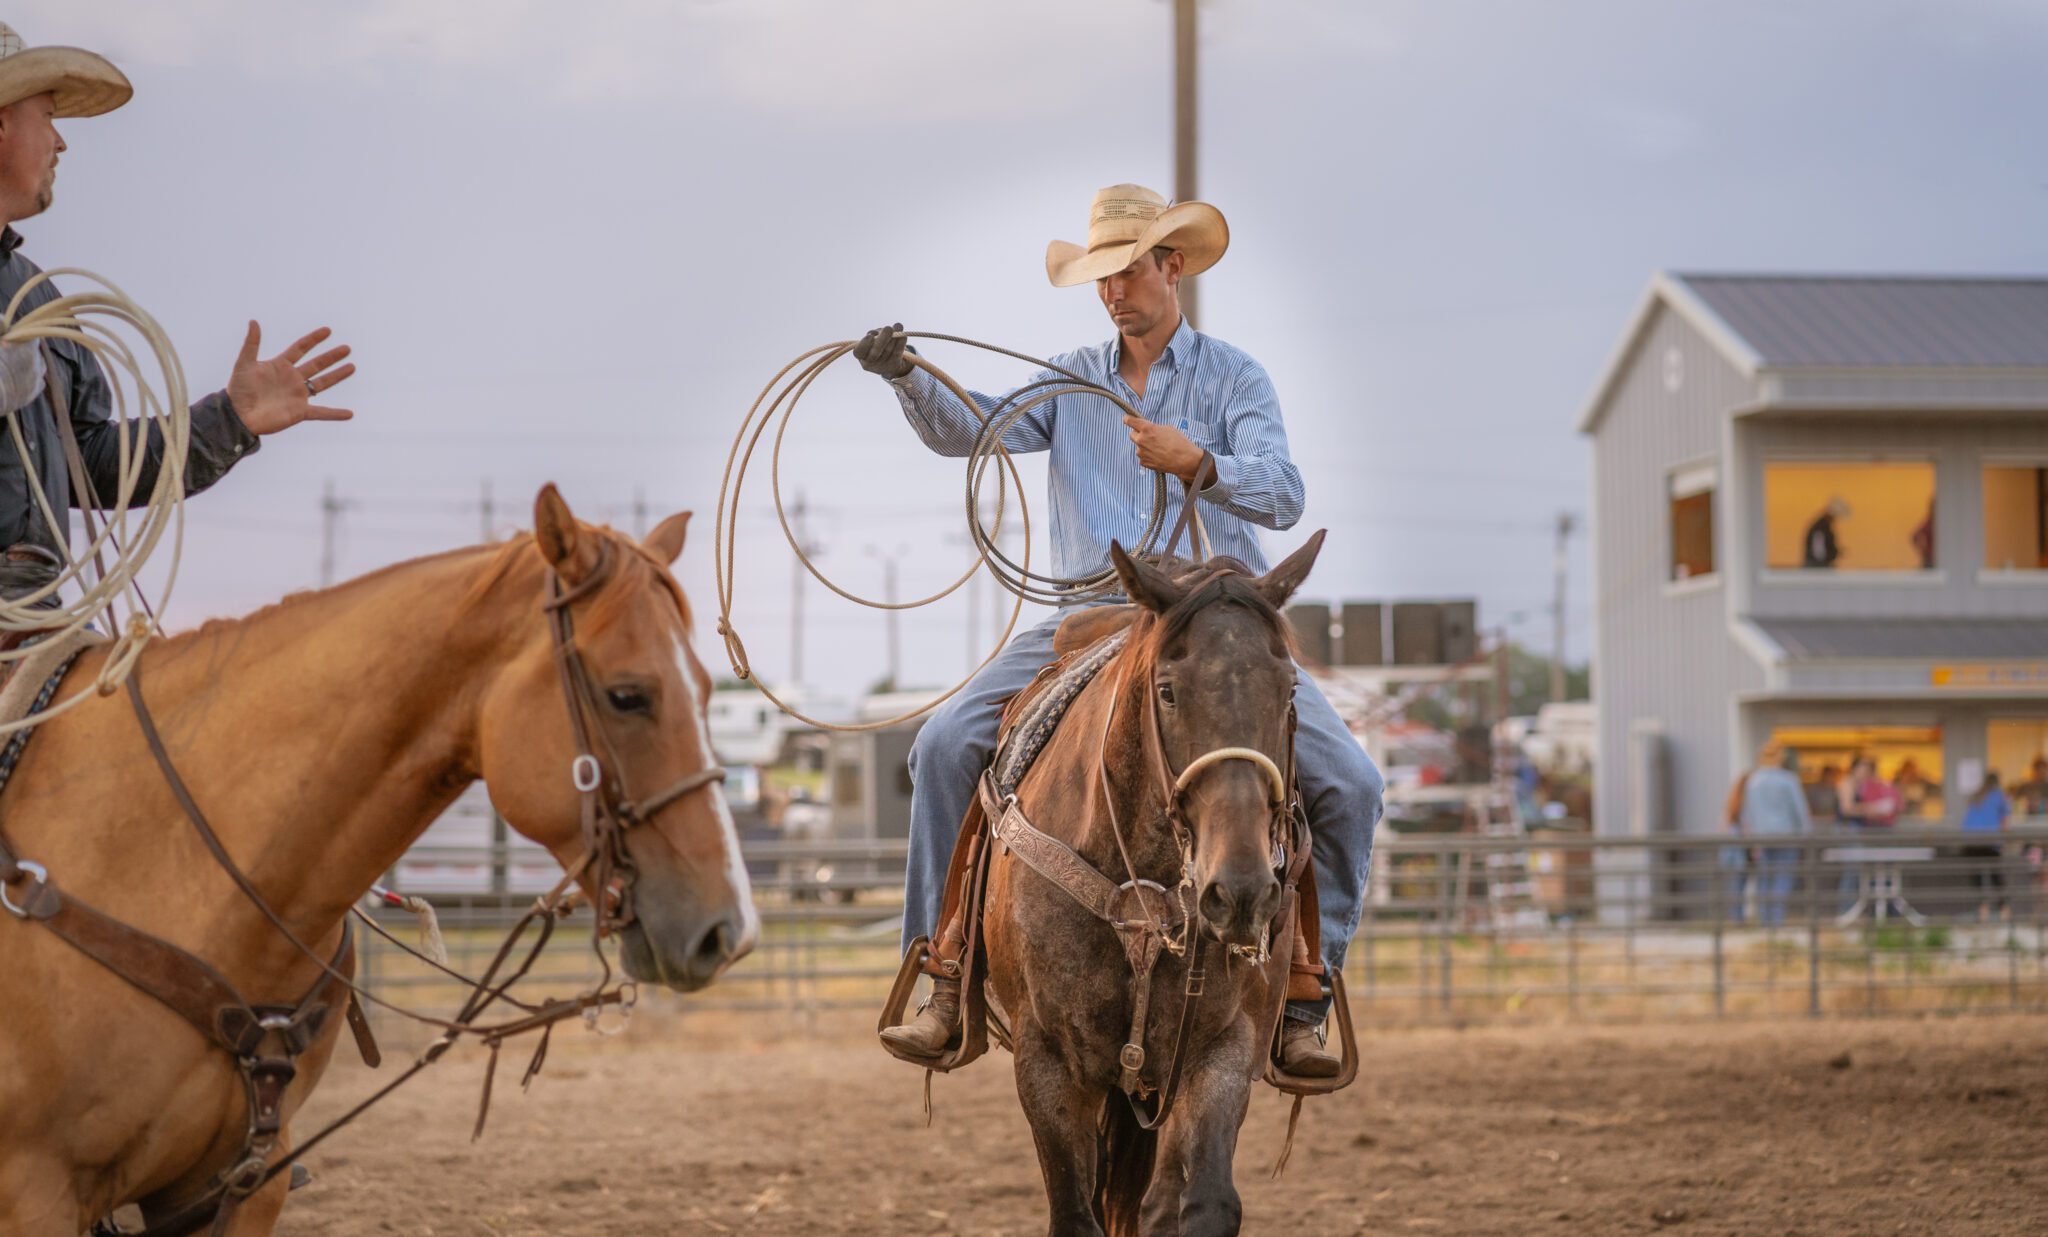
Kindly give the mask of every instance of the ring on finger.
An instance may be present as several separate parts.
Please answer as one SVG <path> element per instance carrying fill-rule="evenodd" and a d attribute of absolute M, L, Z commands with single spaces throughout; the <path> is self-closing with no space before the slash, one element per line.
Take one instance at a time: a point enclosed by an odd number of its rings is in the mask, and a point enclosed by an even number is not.
<path fill-rule="evenodd" d="M 317 393 L 313 380 L 310 378 L 303 379 L 306 392 L 309 397 Z"/>

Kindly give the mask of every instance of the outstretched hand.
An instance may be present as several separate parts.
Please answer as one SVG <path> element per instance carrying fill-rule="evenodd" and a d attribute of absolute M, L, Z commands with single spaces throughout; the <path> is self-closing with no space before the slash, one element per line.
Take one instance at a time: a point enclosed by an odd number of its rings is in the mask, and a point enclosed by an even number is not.
<path fill-rule="evenodd" d="M 269 360 L 258 360 L 261 335 L 259 324 L 252 320 L 227 385 L 228 396 L 246 429 L 259 436 L 275 433 L 306 420 L 339 421 L 352 419 L 352 410 L 312 404 L 312 397 L 348 379 L 356 370 L 354 363 L 342 363 L 352 350 L 343 344 L 308 360 L 302 359 L 333 333 L 324 326 L 306 335 Z"/>

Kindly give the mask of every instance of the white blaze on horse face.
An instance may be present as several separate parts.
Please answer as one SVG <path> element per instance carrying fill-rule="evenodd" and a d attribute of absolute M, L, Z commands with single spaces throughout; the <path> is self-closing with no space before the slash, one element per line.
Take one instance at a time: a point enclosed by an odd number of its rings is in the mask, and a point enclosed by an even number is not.
<path fill-rule="evenodd" d="M 760 919 L 751 892 L 751 885 L 744 864 L 736 828 L 721 786 L 715 783 L 707 788 L 722 835 L 722 843 L 726 856 L 726 874 L 742 917 L 740 949 L 750 949 L 759 937 Z M 699 699 L 694 665 L 683 635 L 674 636 L 679 679 L 686 697 L 686 712 L 698 741 L 698 747 L 707 761 L 714 760 L 715 756 L 706 724 L 704 702 Z"/>

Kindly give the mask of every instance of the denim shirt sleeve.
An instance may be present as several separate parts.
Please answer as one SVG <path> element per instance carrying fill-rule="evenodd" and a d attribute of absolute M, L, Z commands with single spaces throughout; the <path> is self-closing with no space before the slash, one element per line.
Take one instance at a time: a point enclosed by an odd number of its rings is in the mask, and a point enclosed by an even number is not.
<path fill-rule="evenodd" d="M 997 409 L 1005 407 L 1012 393 L 997 398 L 968 390 L 975 407 L 971 411 L 947 388 L 922 369 L 914 369 L 906 376 L 891 381 L 910 425 L 929 449 L 942 456 L 963 457 L 971 453 L 980 427 Z M 1057 398 L 1044 401 L 1011 423 L 1001 434 L 1002 445 L 1011 452 L 1024 453 L 1048 450 L 1051 446 Z M 1038 373 L 1034 381 L 1059 377 L 1050 371 Z"/>
<path fill-rule="evenodd" d="M 1289 529 L 1301 518 L 1306 492 L 1299 471 L 1291 460 L 1276 391 L 1264 369 L 1248 359 L 1235 378 L 1224 412 L 1227 451 L 1213 452 L 1218 477 L 1200 492 L 1200 497 L 1243 519 L 1274 530 Z"/>

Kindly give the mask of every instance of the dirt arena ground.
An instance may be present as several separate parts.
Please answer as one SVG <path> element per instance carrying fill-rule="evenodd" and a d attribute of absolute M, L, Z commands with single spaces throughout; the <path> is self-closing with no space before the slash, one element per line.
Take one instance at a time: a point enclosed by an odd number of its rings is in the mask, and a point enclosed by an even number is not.
<path fill-rule="evenodd" d="M 2048 1017 L 1986 1017 L 1946 1020 L 1415 1031 L 1381 1034 L 1369 1045 L 1368 1076 L 1348 1093 L 1309 1105 L 1285 1181 L 1266 1179 L 1284 1129 L 1285 1104 L 1270 1090 L 1256 1094 L 1236 1164 L 1249 1233 L 2019 1234 L 2048 1232 Z M 529 1095 L 517 1089 L 519 1062 L 507 1054 L 485 1139 L 469 1143 L 482 1058 L 456 1056 L 309 1158 L 318 1180 L 296 1196 L 279 1231 L 289 1237 L 576 1234 L 1042 1234 L 1045 1215 L 1034 1156 L 1001 1053 L 935 1085 L 936 1124 L 923 1128 L 917 1074 L 848 1032 L 741 1049 L 714 1047 L 711 1022 L 645 1023 L 617 1041 L 567 1035 Z M 377 1077 L 358 1067 L 335 1072 L 311 1116 L 333 1112 L 369 1091 Z"/>

